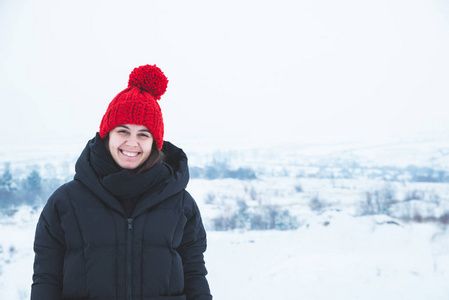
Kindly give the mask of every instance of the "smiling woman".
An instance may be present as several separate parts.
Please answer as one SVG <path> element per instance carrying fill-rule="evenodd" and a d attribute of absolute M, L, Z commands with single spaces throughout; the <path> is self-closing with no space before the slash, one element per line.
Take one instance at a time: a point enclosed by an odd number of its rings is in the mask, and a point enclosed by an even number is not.
<path fill-rule="evenodd" d="M 46 204 L 38 222 L 34 245 L 35 257 L 31 300 L 96 299 L 122 299 L 211 300 L 203 254 L 206 249 L 206 235 L 197 204 L 186 190 L 189 177 L 186 154 L 180 149 L 163 139 L 164 127 L 161 110 L 158 101 L 165 92 L 168 80 L 158 67 L 148 65 L 135 68 L 129 77 L 129 86 L 111 101 L 101 122 L 99 132 L 90 140 L 77 161 L 75 178 L 55 191 Z"/>

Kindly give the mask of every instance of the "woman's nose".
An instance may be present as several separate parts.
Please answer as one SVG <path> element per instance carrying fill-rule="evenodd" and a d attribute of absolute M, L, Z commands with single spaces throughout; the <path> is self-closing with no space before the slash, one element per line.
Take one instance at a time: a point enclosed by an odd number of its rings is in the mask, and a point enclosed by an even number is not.
<path fill-rule="evenodd" d="M 132 146 L 137 146 L 138 142 L 137 144 L 137 137 L 133 135 L 130 135 L 127 140 L 126 143 L 127 145 Z"/>

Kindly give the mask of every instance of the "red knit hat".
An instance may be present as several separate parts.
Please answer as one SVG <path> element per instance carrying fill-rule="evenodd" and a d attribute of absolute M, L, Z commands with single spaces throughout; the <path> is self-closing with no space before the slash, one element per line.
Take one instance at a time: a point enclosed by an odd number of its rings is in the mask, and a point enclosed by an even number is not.
<path fill-rule="evenodd" d="M 165 92 L 168 84 L 168 79 L 160 69 L 155 65 L 145 65 L 134 69 L 129 76 L 128 88 L 119 93 L 110 103 L 101 121 L 99 134 L 104 139 L 110 131 L 119 125 L 130 124 L 143 125 L 149 129 L 155 141 L 158 148 L 161 149 L 163 144 L 164 126 L 161 110 L 158 101 Z"/>

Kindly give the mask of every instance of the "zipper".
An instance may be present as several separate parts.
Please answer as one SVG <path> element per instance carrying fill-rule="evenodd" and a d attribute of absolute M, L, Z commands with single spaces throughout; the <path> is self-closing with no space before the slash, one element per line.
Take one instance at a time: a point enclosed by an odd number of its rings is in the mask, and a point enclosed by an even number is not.
<path fill-rule="evenodd" d="M 132 300 L 132 237 L 133 223 L 132 225 L 133 219 L 128 217 L 127 222 L 127 233 L 126 260 L 126 299 L 128 300 Z"/>

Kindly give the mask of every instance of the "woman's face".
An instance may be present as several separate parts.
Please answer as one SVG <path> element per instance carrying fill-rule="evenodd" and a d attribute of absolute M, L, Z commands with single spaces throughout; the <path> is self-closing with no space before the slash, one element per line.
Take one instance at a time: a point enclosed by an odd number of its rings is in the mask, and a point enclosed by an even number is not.
<path fill-rule="evenodd" d="M 120 125 L 109 132 L 109 150 L 115 162 L 121 167 L 125 169 L 135 169 L 148 159 L 152 150 L 153 138 L 149 130 L 143 125 L 126 124 L 124 125 Z"/>

